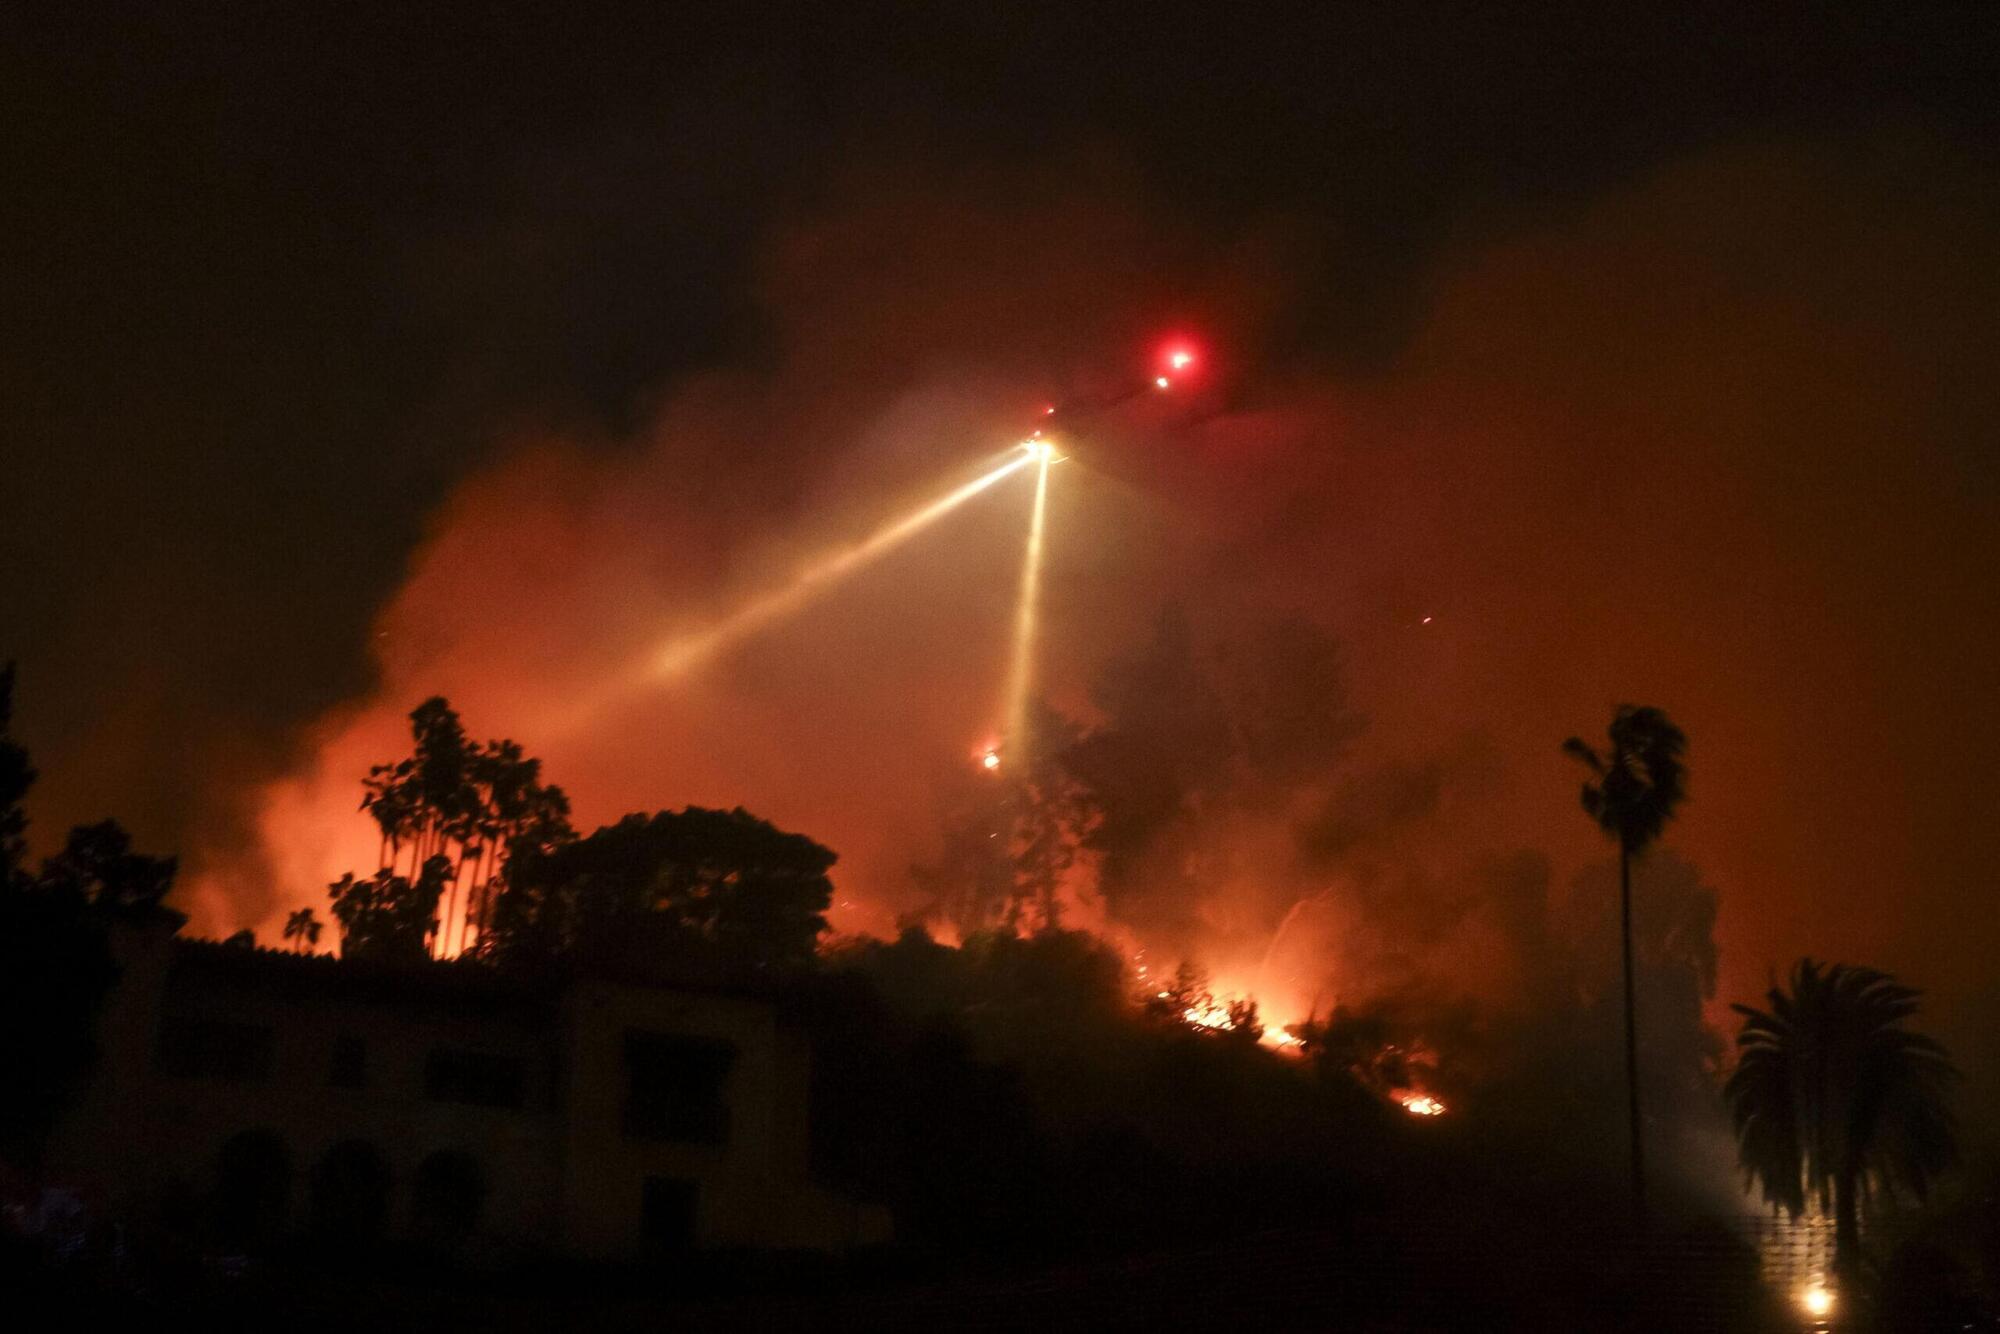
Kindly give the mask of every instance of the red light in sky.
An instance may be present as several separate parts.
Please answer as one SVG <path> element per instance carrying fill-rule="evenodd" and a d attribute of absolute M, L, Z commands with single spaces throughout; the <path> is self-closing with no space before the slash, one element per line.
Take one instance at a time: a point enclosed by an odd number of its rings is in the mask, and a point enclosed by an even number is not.
<path fill-rule="evenodd" d="M 1154 375 L 1168 377 L 1177 380 L 1199 369 L 1203 360 L 1201 350 L 1196 340 L 1175 334 L 1156 345 Z"/>

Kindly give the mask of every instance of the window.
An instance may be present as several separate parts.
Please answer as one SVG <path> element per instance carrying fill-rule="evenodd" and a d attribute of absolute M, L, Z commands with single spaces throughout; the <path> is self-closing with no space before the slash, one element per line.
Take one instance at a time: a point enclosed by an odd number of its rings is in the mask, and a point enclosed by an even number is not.
<path fill-rule="evenodd" d="M 656 1248 L 679 1250 L 692 1248 L 697 1238 L 698 1187 L 695 1182 L 674 1178 L 653 1176 L 644 1179 L 641 1202 L 641 1236 L 646 1243 Z"/>
<path fill-rule="evenodd" d="M 366 1083 L 366 1044 L 359 1036 L 343 1034 L 335 1037 L 330 1063 L 329 1085 L 343 1088 L 363 1088 Z"/>
<path fill-rule="evenodd" d="M 519 1108 L 523 1102 L 524 1064 L 514 1057 L 472 1050 L 438 1047 L 429 1054 L 425 1071 L 425 1092 L 431 1100 L 490 1107 Z"/>
<path fill-rule="evenodd" d="M 161 1026 L 156 1054 L 157 1068 L 172 1077 L 246 1081 L 269 1079 L 273 1063 L 274 1035 L 270 1028 L 242 1022 L 194 1017 L 168 1017 Z"/>
<path fill-rule="evenodd" d="M 624 1134 L 633 1138 L 716 1144 L 726 1142 L 729 1130 L 728 1108 L 723 1098 L 727 1077 L 737 1056 L 734 1045 L 718 1040 L 633 1031 L 625 1035 L 626 1096 L 624 1110 Z"/>

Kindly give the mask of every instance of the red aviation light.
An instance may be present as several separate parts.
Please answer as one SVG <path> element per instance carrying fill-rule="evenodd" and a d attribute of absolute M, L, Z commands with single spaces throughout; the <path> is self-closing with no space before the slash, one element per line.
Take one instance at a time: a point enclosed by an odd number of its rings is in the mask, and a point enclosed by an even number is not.
<path fill-rule="evenodd" d="M 1181 380 L 1196 372 L 1201 362 L 1201 357 L 1193 345 L 1183 340 L 1176 339 L 1161 347 L 1152 381 L 1157 390 L 1168 390 Z"/>

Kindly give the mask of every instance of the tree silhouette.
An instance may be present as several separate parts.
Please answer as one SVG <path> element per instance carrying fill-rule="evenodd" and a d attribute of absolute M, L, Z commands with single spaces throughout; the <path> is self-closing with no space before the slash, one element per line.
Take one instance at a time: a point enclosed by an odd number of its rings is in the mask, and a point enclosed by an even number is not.
<path fill-rule="evenodd" d="M 37 777 L 26 750 L 10 737 L 12 701 L 16 672 L 15 663 L 9 662 L 0 668 L 0 890 L 22 875 L 26 854 L 24 837 L 27 819 L 22 803 Z"/>
<path fill-rule="evenodd" d="M 1322 1076 L 1344 1076 L 1376 1096 L 1387 1100 L 1399 1091 L 1432 1087 L 1436 1076 L 1436 1055 L 1413 1031 L 1413 1026 L 1388 1005 L 1380 1004 L 1358 1009 L 1337 1005 L 1325 1020 L 1311 1019 L 1290 1028 L 1305 1053 Z"/>
<path fill-rule="evenodd" d="M 1808 958 L 1794 966 L 1787 990 L 1775 986 L 1767 993 L 1768 1011 L 1736 1004 L 1745 1021 L 1737 1039 L 1738 1065 L 1725 1086 L 1746 1178 L 1759 1186 L 1766 1200 L 1795 1217 L 1811 1205 L 1836 1216 L 1836 1270 L 1849 1279 L 1859 1274 L 1861 1212 L 1871 1204 L 1903 1194 L 1922 1201 L 1937 1178 L 1957 1161 L 1956 1135 L 1945 1094 L 1957 1075 L 1941 1045 L 1902 1026 L 1916 1010 L 1920 993 L 1877 969 L 1847 965 L 1823 966 Z"/>
<path fill-rule="evenodd" d="M 1016 908 L 1009 915 L 1017 922 L 1031 913 L 1044 931 L 1060 927 L 1059 892 L 1089 831 L 1082 788 L 1061 759 L 1081 735 L 1075 724 L 1038 700 L 1030 710 L 1028 726 L 1032 743 L 1012 776 L 1008 804 L 1011 823 L 1007 838 Z"/>
<path fill-rule="evenodd" d="M 1083 790 L 1063 759 L 1080 734 L 1076 725 L 1040 700 L 1031 702 L 1026 727 L 1028 744 L 1013 745 L 997 769 L 962 773 L 955 789 L 948 792 L 940 821 L 942 838 L 938 856 L 911 867 L 911 878 L 928 899 L 922 917 L 939 917 L 955 926 L 962 938 L 991 928 L 1055 930 L 1060 926 L 1060 891 L 1089 832 Z"/>
<path fill-rule="evenodd" d="M 314 909 L 308 905 L 289 914 L 283 932 L 283 940 L 296 942 L 296 949 L 301 953 L 309 952 L 317 946 L 322 932 L 322 923 L 317 919 Z"/>
<path fill-rule="evenodd" d="M 1706 1008 L 1715 997 L 1719 962 L 1714 930 L 1721 897 L 1693 864 L 1663 845 L 1648 852 L 1630 916 L 1636 1008 L 1644 1014 L 1644 1095 L 1649 1201 L 1657 1202 L 1660 1184 L 1686 1183 L 1707 1166 L 1716 1134 L 1726 1133 L 1726 1113 L 1716 1096 L 1728 1043 L 1705 1021 Z M 1566 989 L 1534 1018 L 1545 1027 L 1533 1047 L 1556 1058 L 1570 1073 L 1542 1072 L 1542 1078 L 1561 1078 L 1578 1098 L 1561 1119 L 1589 1132 L 1575 1147 L 1601 1149 L 1601 1166 L 1619 1170 L 1630 1149 L 1619 1141 L 1629 1111 L 1623 1078 L 1624 1022 L 1621 980 L 1619 875 L 1615 857 L 1592 862 L 1578 871 L 1552 922 L 1561 935 L 1562 954 L 1536 960 L 1536 972 Z"/>
<path fill-rule="evenodd" d="M 72 829 L 62 850 L 44 862 L 40 879 L 44 891 L 69 893 L 107 913 L 142 914 L 158 907 L 170 887 L 177 870 L 176 858 L 160 858 L 132 852 L 130 835 L 115 821 L 109 820 Z"/>
<path fill-rule="evenodd" d="M 492 954 L 501 961 L 527 964 L 566 959 L 624 968 L 711 969 L 759 975 L 799 968 L 811 963 L 832 895 L 828 874 L 836 854 L 806 836 L 785 832 L 739 808 L 727 812 L 691 807 L 677 813 L 633 814 L 584 838 L 519 857 L 510 866 L 493 915 Z"/>
<path fill-rule="evenodd" d="M 439 929 L 438 908 L 453 873 L 451 858 L 437 853 L 424 863 L 415 882 L 385 869 L 366 879 L 357 879 L 351 872 L 329 886 L 333 914 L 342 929 L 342 957 L 370 958 L 403 963 L 420 961 L 428 957 Z"/>
<path fill-rule="evenodd" d="M 402 760 L 374 765 L 364 780 L 363 808 L 377 824 L 381 839 L 376 880 L 418 881 L 433 857 L 447 857 L 450 873 L 442 885 L 443 919 L 430 938 L 439 954 L 471 950 L 486 930 L 503 868 L 518 845 L 544 850 L 570 838 L 568 799 L 560 788 L 540 782 L 540 763 L 510 739 L 473 744 L 448 700 L 435 695 L 410 712 L 413 752 Z"/>
<path fill-rule="evenodd" d="M 1622 705 L 1617 708 L 1608 730 L 1609 744 L 1603 753 L 1577 737 L 1568 738 L 1561 748 L 1588 767 L 1593 777 L 1582 785 L 1581 807 L 1619 846 L 1621 925 L 1626 1041 L 1626 1064 L 1632 1187 L 1635 1207 L 1644 1212 L 1645 1178 L 1637 1056 L 1635 986 L 1632 950 L 1631 862 L 1659 837 L 1684 797 L 1685 735 L 1657 708 Z"/>
<path fill-rule="evenodd" d="M 117 973 L 106 932 L 111 921 L 156 915 L 175 874 L 176 861 L 133 853 L 129 835 L 112 820 L 72 829 L 62 849 L 32 874 L 25 869 L 25 813 L 21 804 L 36 776 L 25 750 L 10 737 L 14 667 L 0 668 L 0 1014 L 7 1018 L 0 1026 L 0 1153 L 33 1163 L 55 1121 L 94 1060 L 96 1017 Z"/>
<path fill-rule="evenodd" d="M 1162 611 L 1151 638 L 1134 652 L 1110 663 L 1093 684 L 1092 699 L 1105 721 L 1067 747 L 1062 759 L 1081 786 L 1090 813 L 1085 846 L 1098 855 L 1099 889 L 1108 907 L 1124 920 L 1172 931 L 1189 931 L 1203 842 L 1200 818 L 1225 792 L 1235 739 L 1225 701 L 1214 685 L 1185 612 L 1172 604 Z"/>
<path fill-rule="evenodd" d="M 1058 756 L 1074 787 L 1082 849 L 1098 855 L 1098 887 L 1108 909 L 1125 921 L 1186 942 L 1198 934 L 1196 903 L 1204 888 L 1227 877 L 1230 840 L 1216 837 L 1217 828 L 1242 811 L 1265 812 L 1288 801 L 1303 784 L 1324 778 L 1344 756 L 1365 723 L 1350 707 L 1340 644 L 1331 634 L 1304 618 L 1251 613 L 1211 643 L 1202 641 L 1180 606 L 1167 605 L 1145 644 L 1107 664 L 1092 685 L 1092 703 L 1103 721 L 1064 744 Z"/>

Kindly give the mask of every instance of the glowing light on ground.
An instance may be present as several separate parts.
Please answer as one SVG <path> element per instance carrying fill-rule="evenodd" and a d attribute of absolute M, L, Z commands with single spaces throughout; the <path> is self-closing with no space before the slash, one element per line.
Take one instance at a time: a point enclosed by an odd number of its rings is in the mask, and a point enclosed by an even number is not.
<path fill-rule="evenodd" d="M 1166 376 L 1162 375 L 1155 378 L 1154 383 L 1157 389 L 1164 390 L 1170 388 L 1171 380 Z"/>
<path fill-rule="evenodd" d="M 1827 1318 L 1832 1312 L 1835 1305 L 1835 1293 L 1821 1281 L 1815 1280 L 1799 1292 L 1798 1297 L 1799 1304 L 1807 1314 L 1817 1320 Z"/>
<path fill-rule="evenodd" d="M 1016 611 L 1012 656 L 1004 703 L 1004 738 L 1017 760 L 1027 746 L 1026 727 L 1027 706 L 1032 686 L 1034 655 L 1046 521 L 1049 474 L 1054 457 L 1054 446 L 1046 443 L 1030 443 L 1027 453 L 1039 463 Z M 988 768 L 997 767 L 996 754 Z"/>
<path fill-rule="evenodd" d="M 1399 1100 L 1405 1111 L 1414 1116 L 1425 1117 L 1434 1117 L 1442 1115 L 1448 1110 L 1443 1102 L 1428 1094 L 1412 1093 L 1404 1096 Z"/>
<path fill-rule="evenodd" d="M 799 610 L 834 583 L 875 561 L 969 499 L 1042 457 L 1032 448 L 1011 455 L 1006 462 L 914 512 L 880 528 L 859 543 L 807 565 L 787 585 L 761 595 L 725 619 L 705 629 L 673 641 L 658 653 L 652 666 L 657 676 L 671 676 L 686 670 L 725 647 Z"/>
<path fill-rule="evenodd" d="M 1001 763 L 1001 757 L 996 749 L 988 749 L 981 754 L 979 762 L 982 768 L 989 771 L 997 770 Z"/>

